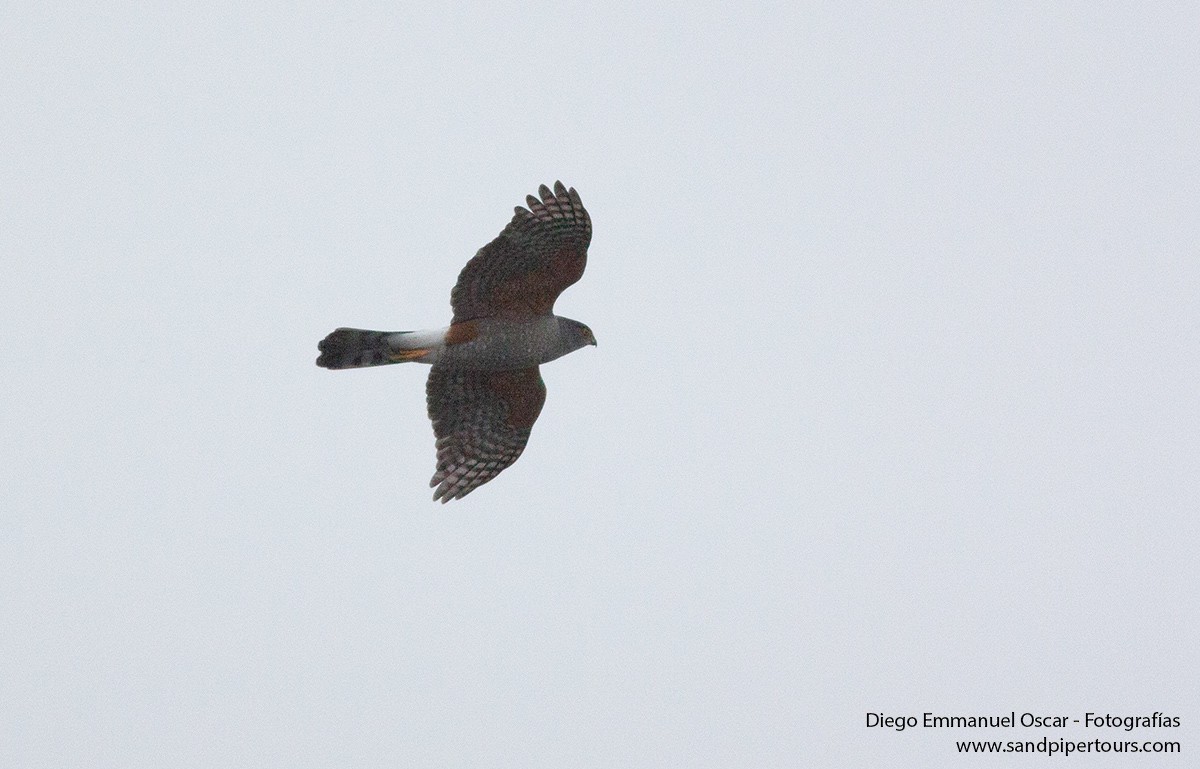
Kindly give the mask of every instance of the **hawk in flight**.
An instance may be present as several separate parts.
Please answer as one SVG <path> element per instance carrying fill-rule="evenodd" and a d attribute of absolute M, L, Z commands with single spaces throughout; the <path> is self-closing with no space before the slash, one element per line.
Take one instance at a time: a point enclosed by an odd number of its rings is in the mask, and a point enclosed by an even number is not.
<path fill-rule="evenodd" d="M 444 503 L 464 496 L 500 473 L 521 455 L 547 393 L 538 366 L 596 342 L 593 332 L 581 322 L 553 315 L 553 304 L 562 291 L 582 277 L 591 235 L 591 221 L 576 191 L 556 182 L 553 191 L 542 184 L 539 198 L 527 196 L 527 208 L 517 206 L 512 221 L 465 265 L 451 294 L 453 317 L 449 327 L 433 330 L 386 332 L 339 327 L 318 344 L 317 366 L 332 369 L 358 368 L 414 361 L 432 365 L 426 387 L 428 413 L 436 436 L 437 468 L 429 485 L 436 487 L 433 498 Z"/>

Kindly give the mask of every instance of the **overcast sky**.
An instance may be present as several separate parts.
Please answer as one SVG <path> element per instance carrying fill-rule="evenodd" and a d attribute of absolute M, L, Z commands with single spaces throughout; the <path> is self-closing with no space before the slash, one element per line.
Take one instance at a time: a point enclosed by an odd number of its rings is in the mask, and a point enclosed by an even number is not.
<path fill-rule="evenodd" d="M 8 4 L 0 22 L 0 394 L 0 765 L 8 767 L 829 767 L 958 765 L 954 739 L 1181 740 L 1184 755 L 1133 762 L 1174 767 L 1200 749 L 1200 618 L 1196 607 L 1200 445 L 1200 7 L 1193 3 L 627 3 L 386 3 L 300 4 Z M 600 343 L 543 367 L 548 401 L 521 461 L 467 498 L 442 507 L 430 501 L 434 454 L 421 365 L 332 372 L 314 367 L 317 341 L 338 325 L 394 330 L 445 326 L 456 274 L 538 185 L 560 179 L 579 191 L 595 225 L 587 272 L 555 309 L 592 327 Z M 868 730 L 865 714 L 1173 714 L 1180 729 Z M 1077 756 L 1072 766 L 1133 766 L 1128 756 Z"/>

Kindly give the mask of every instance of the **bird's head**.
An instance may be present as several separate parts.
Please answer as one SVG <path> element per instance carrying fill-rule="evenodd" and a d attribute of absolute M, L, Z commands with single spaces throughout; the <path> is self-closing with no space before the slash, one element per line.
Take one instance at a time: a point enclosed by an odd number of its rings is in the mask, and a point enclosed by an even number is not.
<path fill-rule="evenodd" d="M 564 333 L 564 337 L 569 343 L 572 350 L 581 348 L 588 345 L 596 346 L 597 342 L 594 333 L 587 325 L 577 321 L 559 317 L 559 323 Z"/>

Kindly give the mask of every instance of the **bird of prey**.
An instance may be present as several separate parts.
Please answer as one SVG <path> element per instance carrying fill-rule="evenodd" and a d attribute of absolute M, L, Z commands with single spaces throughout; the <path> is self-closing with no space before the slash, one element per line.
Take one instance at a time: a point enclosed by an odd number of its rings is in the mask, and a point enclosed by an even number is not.
<path fill-rule="evenodd" d="M 338 327 L 318 344 L 317 365 L 329 369 L 359 368 L 413 361 L 432 365 L 426 387 L 427 407 L 436 438 L 437 466 L 429 486 L 436 488 L 432 499 L 444 502 L 464 496 L 496 476 L 520 457 L 545 400 L 546 391 L 538 366 L 597 341 L 587 325 L 552 313 L 559 294 L 582 277 L 591 236 L 591 222 L 577 192 L 556 181 L 553 191 L 544 185 L 539 188 L 540 199 L 527 195 L 527 208 L 518 206 L 510 223 L 465 265 L 451 294 L 453 317 L 449 327 L 431 330 L 388 332 Z"/>

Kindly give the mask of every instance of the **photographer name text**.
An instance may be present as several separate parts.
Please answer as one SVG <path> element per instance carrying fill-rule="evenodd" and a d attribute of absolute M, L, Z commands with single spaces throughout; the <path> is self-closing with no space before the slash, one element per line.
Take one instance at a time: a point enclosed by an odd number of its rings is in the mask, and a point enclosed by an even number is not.
<path fill-rule="evenodd" d="M 929 712 L 919 715 L 888 715 L 882 712 L 866 712 L 866 726 L 870 728 L 884 728 L 899 731 L 916 728 L 1064 728 L 1077 724 L 1090 728 L 1118 728 L 1127 731 L 1143 728 L 1177 728 L 1180 724 L 1179 717 L 1166 715 L 1157 711 L 1148 715 L 1117 715 L 1109 713 L 1086 712 L 1081 718 L 1070 715 L 1044 714 L 1012 711 L 1003 715 L 945 715 Z"/>

